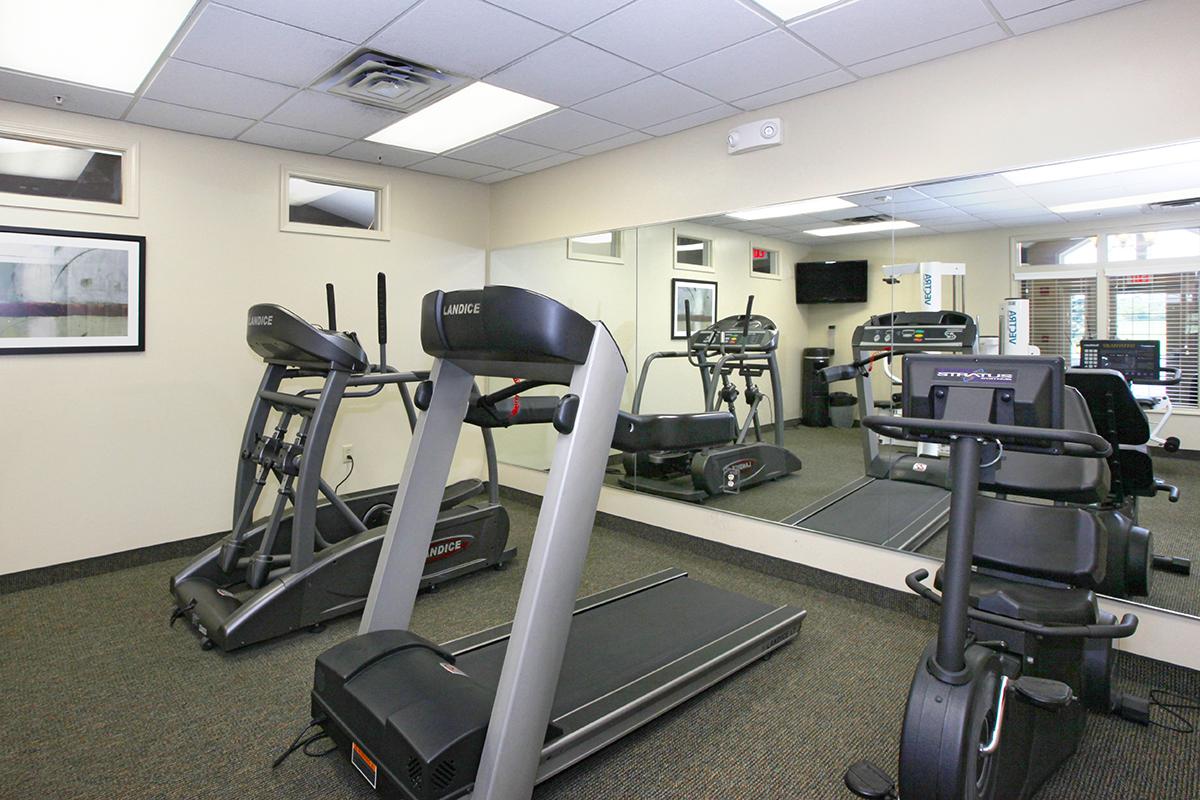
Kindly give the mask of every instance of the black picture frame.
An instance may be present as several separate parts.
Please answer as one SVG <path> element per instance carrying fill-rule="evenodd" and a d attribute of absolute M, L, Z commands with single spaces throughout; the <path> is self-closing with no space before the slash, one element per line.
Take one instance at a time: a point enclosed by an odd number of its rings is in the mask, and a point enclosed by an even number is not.
<path fill-rule="evenodd" d="M 689 338 L 686 330 L 684 300 L 696 300 L 698 296 L 702 298 L 708 293 L 711 297 L 711 304 L 691 302 L 691 319 L 692 333 L 714 323 L 718 318 L 717 314 L 718 284 L 714 281 L 697 280 L 689 278 L 672 278 L 671 283 L 670 332 L 672 341 Z"/>
<path fill-rule="evenodd" d="M 144 236 L 8 226 L 0 226 L 0 355 L 36 355 L 70 353 L 144 352 L 146 336 L 146 240 Z M 107 250 L 125 253 L 125 297 L 119 298 L 74 302 L 49 295 L 30 298 L 22 295 L 18 286 L 18 266 L 59 270 L 52 280 L 56 284 L 78 258 L 104 249 L 96 244 L 104 242 L 121 243 Z M 123 306 L 126 323 L 125 333 L 118 335 L 96 335 L 90 324 L 84 333 L 16 336 L 4 333 L 25 320 L 43 320 L 65 317 L 101 318 L 118 316 Z M 64 264 L 39 263 L 36 247 L 72 247 L 71 241 L 84 252 L 72 257 Z M 106 267 L 110 273 L 119 259 L 113 259 L 114 264 L 91 264 L 92 270 L 102 276 Z M 79 277 L 80 291 L 92 286 L 91 278 Z M 18 261 L 22 250 L 28 250 L 25 262 Z M 87 313 L 72 314 L 72 309 L 83 308 Z M 93 287 L 97 293 L 102 287 Z"/>

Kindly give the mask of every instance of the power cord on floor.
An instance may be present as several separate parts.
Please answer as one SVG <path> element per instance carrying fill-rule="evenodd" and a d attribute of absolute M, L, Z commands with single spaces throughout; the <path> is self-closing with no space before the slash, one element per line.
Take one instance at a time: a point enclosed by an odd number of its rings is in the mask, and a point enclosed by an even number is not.
<path fill-rule="evenodd" d="M 1180 711 L 1200 711 L 1200 700 L 1180 693 L 1165 689 L 1155 689 L 1150 691 L 1150 701 L 1151 709 L 1158 707 L 1174 724 L 1152 720 L 1148 724 L 1178 733 L 1191 734 L 1196 731 L 1195 723 Z M 1183 702 L 1168 702 L 1168 700 L 1177 701 Z"/>
<path fill-rule="evenodd" d="M 354 471 L 355 463 L 353 456 L 347 454 L 346 458 L 350 466 L 348 471 L 344 478 L 334 487 L 334 494 L 337 494 L 341 487 L 350 477 Z"/>
<path fill-rule="evenodd" d="M 319 717 L 310 721 L 300 732 L 288 747 L 272 764 L 272 770 L 278 767 L 297 750 L 301 750 L 310 757 L 322 757 L 328 755 L 336 750 L 336 745 L 331 746 L 324 750 L 314 752 L 309 749 L 311 745 L 323 739 L 329 738 L 329 734 L 322 729 L 306 737 L 307 733 L 315 727 L 320 726 L 326 721 L 326 717 Z"/>

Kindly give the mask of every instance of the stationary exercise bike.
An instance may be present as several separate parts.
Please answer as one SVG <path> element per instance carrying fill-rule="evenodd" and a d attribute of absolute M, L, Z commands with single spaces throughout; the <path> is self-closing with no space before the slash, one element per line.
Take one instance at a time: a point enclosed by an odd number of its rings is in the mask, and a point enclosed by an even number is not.
<path fill-rule="evenodd" d="M 1106 537 L 1102 524 L 1083 508 L 1033 504 L 979 495 L 980 478 L 996 483 L 996 467 L 1006 451 L 1101 459 L 1110 453 L 1110 444 L 1095 433 L 1063 429 L 1065 384 L 1062 359 L 1042 357 L 985 357 L 912 355 L 904 363 L 903 418 L 870 416 L 862 423 L 881 434 L 917 442 L 949 444 L 953 485 L 947 555 L 938 579 L 941 595 L 921 582 L 929 575 L 923 568 L 906 577 L 908 588 L 941 606 L 938 636 L 925 650 L 913 677 L 901 735 L 899 788 L 884 771 L 866 761 L 851 766 L 843 780 L 860 797 L 882 800 L 1025 800 L 1075 751 L 1083 736 L 1087 709 L 1107 711 L 1144 722 L 1149 712 L 1145 701 L 1116 694 L 1111 685 L 1115 654 L 1110 641 L 1134 634 L 1138 619 L 1129 613 L 1120 620 L 1099 609 L 1092 588 L 1104 578 Z"/>

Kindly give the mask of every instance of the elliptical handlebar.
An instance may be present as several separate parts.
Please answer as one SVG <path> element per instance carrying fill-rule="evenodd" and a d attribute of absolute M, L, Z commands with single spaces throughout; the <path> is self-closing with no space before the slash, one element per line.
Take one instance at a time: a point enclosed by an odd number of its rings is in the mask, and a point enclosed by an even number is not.
<path fill-rule="evenodd" d="M 1131 379 L 1130 383 L 1136 385 L 1159 386 L 1178 386 L 1182 381 L 1182 370 L 1178 367 L 1159 367 L 1159 375 L 1167 374 L 1171 377 L 1154 379 L 1142 378 Z"/>
<path fill-rule="evenodd" d="M 377 277 L 378 332 L 378 341 L 381 347 L 385 346 L 388 340 L 387 335 L 387 319 L 386 315 L 387 309 L 386 275 L 382 272 L 378 272 Z M 381 354 L 381 362 L 385 361 Z"/>
<path fill-rule="evenodd" d="M 1109 442 L 1097 434 L 1071 430 L 919 418 L 872 415 L 861 420 L 863 426 L 879 434 L 893 438 L 910 439 L 909 434 L 929 434 L 937 436 L 968 436 L 999 441 L 1018 446 L 1043 447 L 1049 442 L 1063 445 L 1062 453 L 1069 456 L 1091 458 L 1107 458 L 1113 451 Z"/>
<path fill-rule="evenodd" d="M 337 331 L 335 294 L 333 283 L 326 283 L 325 287 L 326 289 L 327 312 L 328 318 L 328 331 Z"/>
<path fill-rule="evenodd" d="M 1107 639 L 1127 638 L 1136 632 L 1138 625 L 1138 618 L 1132 614 L 1124 614 L 1119 623 L 1112 625 L 1047 625 L 1008 617 L 983 611 L 969 606 L 967 613 L 970 618 L 983 622 L 1044 637 Z M 930 575 L 926 569 L 919 569 L 906 576 L 905 582 L 909 589 L 926 599 L 936 604 L 942 604 L 942 595 L 922 583 Z"/>
<path fill-rule="evenodd" d="M 835 365 L 819 370 L 817 374 L 828 383 L 850 380 L 858 376 L 864 368 L 878 360 L 885 359 L 890 360 L 893 354 L 891 350 L 882 350 L 863 359 L 842 365 Z"/>
<path fill-rule="evenodd" d="M 749 295 L 744 319 L 743 332 L 743 337 L 748 338 L 750 329 L 752 309 L 754 300 L 754 295 Z"/>

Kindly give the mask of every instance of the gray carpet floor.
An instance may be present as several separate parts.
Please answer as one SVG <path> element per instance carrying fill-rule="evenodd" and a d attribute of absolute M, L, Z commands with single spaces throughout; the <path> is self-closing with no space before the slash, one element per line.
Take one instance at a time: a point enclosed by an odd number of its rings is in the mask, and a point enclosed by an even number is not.
<path fill-rule="evenodd" d="M 707 501 L 708 506 L 771 521 L 779 521 L 863 474 L 860 429 L 816 428 L 795 427 L 785 429 L 785 445 L 799 456 L 804 466 L 800 471 L 777 481 L 760 485 L 739 494 L 718 496 Z M 1200 507 L 1200 460 L 1155 456 L 1157 476 L 1180 487 L 1182 496 L 1178 503 L 1169 503 L 1164 495 L 1140 501 L 1140 522 L 1153 532 L 1155 553 L 1190 558 L 1196 565 L 1196 573 L 1189 577 L 1155 570 L 1149 597 L 1134 599 L 1154 606 L 1200 616 L 1200 531 L 1195 510 Z M 944 535 L 938 535 L 925 544 L 919 552 L 939 560 L 944 556 Z M 620 474 L 611 473 L 607 482 L 616 486 Z"/>
<path fill-rule="evenodd" d="M 0 666 L 6 722 L 0 734 L 0 798 L 217 798 L 221 800 L 367 798 L 374 796 L 340 756 L 314 760 L 297 754 L 276 771 L 269 764 L 307 720 L 307 697 L 315 655 L 355 632 L 352 618 L 232 654 L 202 651 L 190 630 L 167 628 L 167 577 L 183 560 L 151 564 L 0 596 Z M 618 524 L 596 529 L 581 592 L 586 594 L 664 567 L 679 565 L 703 580 L 771 602 L 797 604 L 811 613 L 795 643 L 540 787 L 535 797 L 580 800 L 634 798 L 845 798 L 839 776 L 847 763 L 864 756 L 892 769 L 909 675 L 933 625 L 916 618 L 667 546 L 661 539 L 631 534 Z M 1200 738 L 1093 716 L 1085 745 L 1039 795 L 1039 800 L 1168 800 L 1200 797 Z M 515 604 L 534 519 L 533 508 L 510 501 L 514 542 L 523 553 L 509 570 L 464 578 L 418 601 L 414 628 L 438 641 L 508 620 Z M 1129 662 L 1123 685 L 1127 690 L 1146 692 L 1144 662 Z M 1200 676 L 1173 673 L 1174 689 L 1200 695 Z"/>

